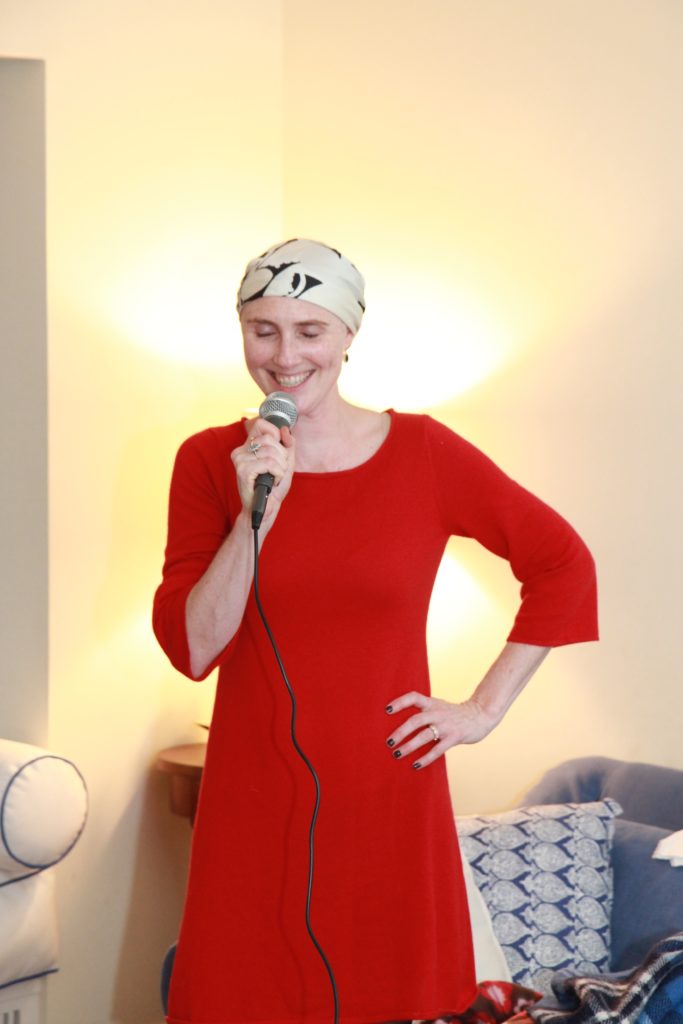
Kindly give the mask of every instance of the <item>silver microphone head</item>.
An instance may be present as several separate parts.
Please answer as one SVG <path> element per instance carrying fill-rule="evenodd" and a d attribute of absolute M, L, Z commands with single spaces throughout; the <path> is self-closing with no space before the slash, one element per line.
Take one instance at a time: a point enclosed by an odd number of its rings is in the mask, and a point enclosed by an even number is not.
<path fill-rule="evenodd" d="M 280 428 L 286 426 L 292 429 L 297 421 L 298 413 L 296 404 L 291 395 L 283 392 L 275 391 L 268 395 L 261 404 L 259 410 L 260 417 Z"/>

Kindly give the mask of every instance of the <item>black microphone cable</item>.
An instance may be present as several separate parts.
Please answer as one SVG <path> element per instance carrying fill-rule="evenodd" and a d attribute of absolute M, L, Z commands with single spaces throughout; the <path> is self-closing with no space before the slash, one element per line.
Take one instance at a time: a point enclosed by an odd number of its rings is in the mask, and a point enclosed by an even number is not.
<path fill-rule="evenodd" d="M 312 929 L 310 915 L 314 870 L 314 833 L 319 810 L 321 789 L 319 779 L 310 761 L 300 746 L 295 732 L 297 708 L 295 696 L 274 637 L 262 607 L 259 590 L 258 571 L 259 560 L 258 525 L 253 525 L 254 549 L 254 593 L 256 605 L 272 647 L 291 701 L 292 708 L 290 726 L 292 742 L 297 753 L 303 761 L 311 774 L 315 785 L 316 797 L 309 830 L 309 864 L 306 907 L 306 927 L 312 942 L 321 958 L 329 977 L 332 989 L 334 1004 L 334 1024 L 339 1023 L 339 1001 L 335 977 L 326 955 Z"/>

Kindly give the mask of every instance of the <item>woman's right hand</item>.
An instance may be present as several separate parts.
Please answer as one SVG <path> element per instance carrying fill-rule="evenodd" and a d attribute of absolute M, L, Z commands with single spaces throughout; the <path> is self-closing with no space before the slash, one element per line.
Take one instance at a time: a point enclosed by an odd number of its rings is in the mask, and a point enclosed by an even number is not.
<path fill-rule="evenodd" d="M 263 473 L 272 473 L 275 482 L 268 499 L 260 531 L 270 528 L 276 517 L 280 507 L 290 488 L 295 464 L 295 439 L 287 426 L 280 428 L 261 418 L 247 422 L 247 440 L 230 454 L 236 471 L 238 487 L 244 511 L 251 515 L 256 477 Z M 259 446 L 254 452 L 249 445 Z"/>

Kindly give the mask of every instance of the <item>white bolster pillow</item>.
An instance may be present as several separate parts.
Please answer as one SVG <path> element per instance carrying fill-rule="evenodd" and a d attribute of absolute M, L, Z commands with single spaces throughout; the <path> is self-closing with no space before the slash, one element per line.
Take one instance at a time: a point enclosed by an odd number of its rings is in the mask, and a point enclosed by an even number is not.
<path fill-rule="evenodd" d="M 45 872 L 34 875 L 30 878 L 7 883 L 6 876 L 0 875 L 0 996 L 5 986 L 57 970 L 58 945 L 57 926 L 54 896 L 54 872 Z M 0 1020 L 9 1020 L 9 1014 L 4 1015 L 0 1007 Z"/>
<path fill-rule="evenodd" d="M 15 875 L 44 869 L 60 861 L 76 843 L 85 825 L 88 803 L 85 781 L 74 764 L 66 759 L 31 745 L 0 739 L 0 870 Z"/>

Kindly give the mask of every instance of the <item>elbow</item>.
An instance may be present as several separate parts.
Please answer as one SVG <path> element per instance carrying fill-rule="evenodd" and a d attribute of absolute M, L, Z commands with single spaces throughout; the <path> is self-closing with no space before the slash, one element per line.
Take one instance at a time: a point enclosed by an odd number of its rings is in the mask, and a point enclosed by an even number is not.
<path fill-rule="evenodd" d="M 579 594 L 589 595 L 596 592 L 597 586 L 597 577 L 595 560 L 589 548 L 579 534 L 572 530 L 567 540 L 566 546 L 555 563 L 550 565 L 550 574 L 557 573 L 558 578 L 562 578 L 568 591 L 574 590 Z"/>
<path fill-rule="evenodd" d="M 187 669 L 183 670 L 185 675 L 194 681 L 203 681 L 219 664 L 223 664 L 232 648 L 235 637 L 232 637 L 226 644 L 215 643 L 210 646 L 205 642 L 198 642 L 193 646 L 188 640 L 188 650 Z"/>
<path fill-rule="evenodd" d="M 184 628 L 187 653 L 185 674 L 194 681 L 201 681 L 209 672 L 217 652 L 213 635 L 202 624 L 193 613 L 194 609 L 193 599 L 194 589 L 188 595 L 185 605 L 185 613 Z"/>
<path fill-rule="evenodd" d="M 524 579 L 521 592 L 522 604 L 509 637 L 510 641 L 531 643 L 552 647 L 597 640 L 599 636 L 598 621 L 597 578 L 595 563 L 591 552 L 578 535 L 574 533 L 564 548 L 554 559 L 548 558 L 537 563 L 535 570 Z"/>
<path fill-rule="evenodd" d="M 202 678 L 209 664 L 209 658 L 203 657 L 201 649 L 196 641 L 192 641 L 187 626 L 185 611 L 185 596 L 181 593 L 165 594 L 157 593 L 154 604 L 152 622 L 154 633 L 160 646 L 175 669 L 189 679 L 198 680 Z"/>
<path fill-rule="evenodd" d="M 188 642 L 188 648 L 189 660 L 187 676 L 194 681 L 201 681 L 209 673 L 212 660 L 205 652 Z"/>
<path fill-rule="evenodd" d="M 597 628 L 597 572 L 595 560 L 591 552 L 584 542 L 579 537 L 579 548 L 574 563 L 574 575 L 579 591 L 583 590 L 585 603 L 592 609 Z"/>
<path fill-rule="evenodd" d="M 195 614 L 193 615 L 196 598 L 196 584 L 186 595 L 184 606 L 184 625 L 185 642 L 187 653 L 185 674 L 194 681 L 199 681 L 203 678 L 210 663 L 211 659 L 207 652 L 207 643 L 206 639 Z"/>
<path fill-rule="evenodd" d="M 197 587 L 188 594 L 185 604 L 184 629 L 184 639 L 187 653 L 185 674 L 194 680 L 201 681 L 209 675 L 218 664 L 224 661 L 239 631 L 239 623 L 231 628 L 229 623 L 223 622 L 213 609 L 202 611 L 201 606 L 197 600 Z"/>
<path fill-rule="evenodd" d="M 232 654 L 240 629 L 239 628 L 228 638 L 212 634 L 208 635 L 187 633 L 187 670 L 185 674 L 195 681 L 200 681 L 207 677 L 217 666 L 225 663 Z"/>

